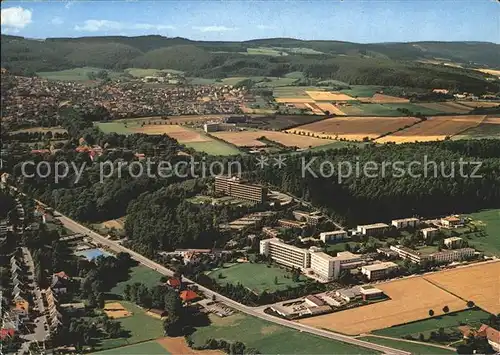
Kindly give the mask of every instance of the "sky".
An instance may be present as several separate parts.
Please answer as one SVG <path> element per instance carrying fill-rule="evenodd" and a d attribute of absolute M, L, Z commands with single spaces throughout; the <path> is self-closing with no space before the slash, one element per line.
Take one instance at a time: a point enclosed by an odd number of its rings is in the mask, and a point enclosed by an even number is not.
<path fill-rule="evenodd" d="M 500 43 L 500 1 L 494 0 L 299 0 L 274 0 L 179 1 L 171 0 L 149 1 L 144 0 L 104 1 L 63 0 L 43 1 L 14 1 L 4 0 L 1 4 L 1 33 L 34 38 L 116 35 L 130 36 L 152 34 L 158 34 L 170 37 L 183 37 L 195 40 L 231 40 L 238 41 L 260 38 L 283 37 L 316 40 L 337 40 L 363 43 L 425 41 L 429 40 L 450 41 L 484 41 Z"/>

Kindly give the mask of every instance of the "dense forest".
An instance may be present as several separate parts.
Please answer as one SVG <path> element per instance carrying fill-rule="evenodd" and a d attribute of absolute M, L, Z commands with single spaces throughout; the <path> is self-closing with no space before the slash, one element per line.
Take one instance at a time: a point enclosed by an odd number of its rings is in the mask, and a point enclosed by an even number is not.
<path fill-rule="evenodd" d="M 41 71 L 52 71 L 87 66 L 118 70 L 131 67 L 182 70 L 189 76 L 220 78 L 231 76 L 283 76 L 288 73 L 300 71 L 310 78 L 339 80 L 355 84 L 368 84 L 431 88 L 439 87 L 476 93 L 500 91 L 500 85 L 495 77 L 465 69 L 416 62 L 421 59 L 444 58 L 470 66 L 500 67 L 500 46 L 492 43 L 470 42 L 440 42 L 361 44 L 333 41 L 304 41 L 292 39 L 271 39 L 240 42 L 210 42 L 192 41 L 181 38 L 169 38 L 158 36 L 119 37 L 54 38 L 41 41 L 6 35 L 1 37 L 1 65 L 15 73 L 31 75 Z M 257 48 L 269 48 L 283 55 L 248 55 L 247 51 Z"/>

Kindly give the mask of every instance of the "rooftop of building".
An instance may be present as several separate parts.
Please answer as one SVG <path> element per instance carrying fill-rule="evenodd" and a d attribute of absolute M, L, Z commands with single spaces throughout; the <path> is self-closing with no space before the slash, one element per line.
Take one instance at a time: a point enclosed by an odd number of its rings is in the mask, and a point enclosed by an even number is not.
<path fill-rule="evenodd" d="M 375 224 L 362 225 L 358 225 L 359 228 L 371 229 L 372 228 L 380 228 L 389 227 L 389 225 L 385 223 L 373 223 Z"/>
<path fill-rule="evenodd" d="M 419 221 L 419 219 L 414 217 L 409 217 L 411 218 L 395 219 L 391 221 L 394 222 L 406 222 L 415 221 Z"/>
<path fill-rule="evenodd" d="M 460 237 L 450 237 L 443 240 L 446 242 L 447 241 L 453 242 L 451 241 L 459 241 L 464 240 Z"/>
<path fill-rule="evenodd" d="M 388 268 L 398 267 L 398 265 L 396 263 L 392 262 L 384 262 L 380 263 L 363 266 L 364 269 L 371 271 L 384 270 Z"/>

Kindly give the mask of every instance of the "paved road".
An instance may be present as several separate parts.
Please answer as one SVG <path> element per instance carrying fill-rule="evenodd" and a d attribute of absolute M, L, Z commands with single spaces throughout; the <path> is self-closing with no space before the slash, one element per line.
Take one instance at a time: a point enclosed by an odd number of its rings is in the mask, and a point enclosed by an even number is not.
<path fill-rule="evenodd" d="M 278 324 L 301 331 L 363 347 L 389 354 L 402 355 L 409 355 L 411 353 L 384 346 L 363 341 L 350 336 L 323 330 L 272 316 L 263 312 L 263 307 L 255 308 L 243 305 L 229 298 L 215 292 L 186 278 L 183 280 L 197 285 L 199 289 L 205 293 L 206 297 L 211 298 L 214 294 L 218 301 L 221 301 L 233 308 L 241 312 Z M 173 276 L 173 271 L 145 257 L 138 253 L 123 246 L 112 240 L 106 238 L 56 211 L 56 215 L 61 215 L 58 218 L 66 228 L 76 233 L 85 234 L 101 244 L 116 252 L 125 252 L 130 254 L 133 259 L 148 267 L 157 271 L 164 275 L 169 276 Z"/>

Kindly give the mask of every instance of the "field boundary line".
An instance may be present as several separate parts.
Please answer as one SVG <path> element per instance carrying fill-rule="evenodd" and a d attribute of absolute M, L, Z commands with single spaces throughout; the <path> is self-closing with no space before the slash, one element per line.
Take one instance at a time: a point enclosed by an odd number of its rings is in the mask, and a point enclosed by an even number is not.
<path fill-rule="evenodd" d="M 444 349 L 452 351 L 456 351 L 456 348 L 450 347 L 445 345 L 441 345 L 432 343 L 423 342 L 412 340 L 385 336 L 375 335 L 370 333 L 365 336 L 367 337 L 371 337 L 380 338 L 398 341 L 410 343 L 413 343 L 422 345 L 435 347 Z"/>
<path fill-rule="evenodd" d="M 428 279 L 424 276 L 423 279 L 431 284 L 436 287 L 452 295 L 457 298 L 462 300 L 466 302 L 470 301 L 462 297 L 458 295 L 457 295 L 441 286 L 435 282 Z"/>

